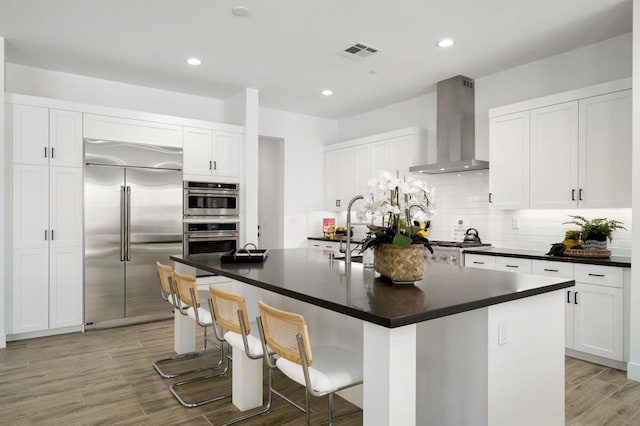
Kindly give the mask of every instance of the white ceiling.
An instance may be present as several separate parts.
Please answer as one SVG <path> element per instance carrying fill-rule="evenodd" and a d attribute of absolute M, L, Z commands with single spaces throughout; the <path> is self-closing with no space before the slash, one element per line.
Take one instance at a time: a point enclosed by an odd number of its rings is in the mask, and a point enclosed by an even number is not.
<path fill-rule="evenodd" d="M 436 81 L 459 74 L 476 78 L 629 32 L 632 28 L 632 0 L 211 0 L 0 0 L 0 35 L 5 37 L 8 62 L 223 99 L 246 87 L 259 88 L 261 106 L 337 119 L 373 109 L 434 90 Z M 346 59 L 335 54 L 357 41 L 379 49 L 380 53 L 359 62 Z M 242 4 L 250 8 L 252 15 L 242 18 L 231 15 L 231 7 Z M 446 36 L 456 39 L 455 47 L 445 50 L 435 47 L 436 41 Z M 191 56 L 201 57 L 203 64 L 196 68 L 185 65 L 185 59 Z M 336 93 L 331 97 L 322 97 L 319 91 L 329 87 Z"/>

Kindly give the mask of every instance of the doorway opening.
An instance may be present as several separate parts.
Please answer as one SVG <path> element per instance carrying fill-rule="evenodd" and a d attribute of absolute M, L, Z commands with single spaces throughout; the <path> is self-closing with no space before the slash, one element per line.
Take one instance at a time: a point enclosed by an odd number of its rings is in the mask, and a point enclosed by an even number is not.
<path fill-rule="evenodd" d="M 258 176 L 259 180 L 258 195 L 258 243 L 260 248 L 284 248 L 284 139 L 264 136 L 259 136 L 259 150 Z"/>

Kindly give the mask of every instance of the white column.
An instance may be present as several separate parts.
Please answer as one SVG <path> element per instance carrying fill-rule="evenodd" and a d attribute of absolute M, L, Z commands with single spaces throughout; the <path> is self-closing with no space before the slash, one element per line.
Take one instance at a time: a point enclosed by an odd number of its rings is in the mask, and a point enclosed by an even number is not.
<path fill-rule="evenodd" d="M 630 352 L 627 373 L 629 379 L 640 381 L 640 275 L 638 267 L 640 263 L 640 161 L 640 89 L 640 40 L 640 0 L 633 0 L 633 19 L 632 78 L 633 91 L 632 98 L 632 189 L 632 264 L 637 266 L 631 270 L 630 296 L 630 334 Z"/>
<path fill-rule="evenodd" d="M 174 349 L 177 354 L 183 354 L 195 351 L 196 349 L 195 343 L 196 329 L 196 322 L 187 316 L 183 315 L 178 311 L 174 309 Z M 196 271 L 195 268 L 174 261 L 174 270 L 180 273 L 195 275 Z"/>
<path fill-rule="evenodd" d="M 251 409 L 262 405 L 263 391 L 263 359 L 253 360 L 247 357 L 243 351 L 234 347 L 232 352 L 233 358 L 232 387 L 232 402 L 239 410 L 243 411 Z"/>
<path fill-rule="evenodd" d="M 5 246 L 6 238 L 4 234 L 5 224 L 5 203 L 8 201 L 4 198 L 9 195 L 5 190 L 4 184 L 7 180 L 5 174 L 7 173 L 6 168 L 7 157 L 6 152 L 9 142 L 5 140 L 5 110 L 5 93 L 6 89 L 5 82 L 5 61 L 4 38 L 0 36 L 0 175 L 0 179 L 3 183 L 0 187 L 0 259 L 3 259 L 0 263 L 0 308 L 5 312 L 10 312 L 9 306 L 7 306 L 8 301 L 5 301 L 5 282 L 12 282 L 9 280 L 5 280 L 5 274 L 8 269 L 6 263 L 10 262 L 11 256 L 5 256 Z M 5 318 L 4 313 L 0 315 L 0 348 L 6 348 L 6 343 Z"/>
<path fill-rule="evenodd" d="M 363 414 L 364 426 L 403 426 L 416 424 L 416 324 L 391 329 L 366 322 L 363 322 L 364 389 L 363 394 L 364 405 Z"/>

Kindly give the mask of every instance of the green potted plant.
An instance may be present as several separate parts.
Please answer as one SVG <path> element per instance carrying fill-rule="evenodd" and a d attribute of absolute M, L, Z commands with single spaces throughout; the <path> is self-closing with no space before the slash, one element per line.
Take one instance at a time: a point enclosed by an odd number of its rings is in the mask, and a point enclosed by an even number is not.
<path fill-rule="evenodd" d="M 612 240 L 612 232 L 619 229 L 626 229 L 621 221 L 604 218 L 597 218 L 589 220 L 582 216 L 576 215 L 569 215 L 573 220 L 564 223 L 578 225 L 581 229 L 580 234 L 583 248 L 589 250 L 607 250 L 607 239 L 610 243 Z"/>

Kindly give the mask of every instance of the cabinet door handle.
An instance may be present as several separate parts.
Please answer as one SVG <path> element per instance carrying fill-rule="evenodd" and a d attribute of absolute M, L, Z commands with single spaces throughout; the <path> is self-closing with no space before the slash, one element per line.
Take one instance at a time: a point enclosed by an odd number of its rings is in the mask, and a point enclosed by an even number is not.
<path fill-rule="evenodd" d="M 605 275 L 603 274 L 596 274 L 590 273 L 587 275 L 595 277 L 605 277 Z"/>
<path fill-rule="evenodd" d="M 44 150 L 44 157 L 47 158 L 47 148 L 45 145 Z"/>
<path fill-rule="evenodd" d="M 52 147 L 51 148 L 51 158 L 54 158 L 54 149 L 56 148 Z"/>
<path fill-rule="evenodd" d="M 575 189 L 572 189 L 571 192 L 572 195 L 571 196 L 572 201 L 575 201 Z"/>
<path fill-rule="evenodd" d="M 55 240 L 54 239 L 54 231 L 53 229 L 50 231 L 51 235 L 51 241 Z"/>
<path fill-rule="evenodd" d="M 44 239 L 45 241 L 48 240 L 48 232 L 45 228 L 44 233 Z"/>
<path fill-rule="evenodd" d="M 545 268 L 542 270 L 549 272 L 558 272 L 558 269 L 549 269 Z"/>
<path fill-rule="evenodd" d="M 574 304 L 576 305 L 578 304 L 577 299 L 578 292 L 574 292 Z"/>
<path fill-rule="evenodd" d="M 486 262 L 477 261 L 473 261 L 474 264 L 479 264 L 484 265 L 485 263 Z"/>
<path fill-rule="evenodd" d="M 490 191 L 489 196 L 489 203 L 492 203 L 492 194 Z"/>
<path fill-rule="evenodd" d="M 341 205 L 341 200 L 339 199 L 337 199 L 335 205 L 336 203 L 336 207 L 340 207 Z"/>
<path fill-rule="evenodd" d="M 217 170 L 217 161 L 214 160 L 213 163 L 213 170 Z"/>
<path fill-rule="evenodd" d="M 583 192 L 582 188 L 580 188 L 578 194 L 578 200 L 581 201 L 583 200 L 582 196 L 582 192 Z"/>
<path fill-rule="evenodd" d="M 571 303 L 570 299 L 570 295 L 571 291 L 569 290 L 567 290 L 567 303 L 569 304 Z"/>
<path fill-rule="evenodd" d="M 212 162 L 210 159 L 209 164 L 209 170 L 212 170 Z"/>
<path fill-rule="evenodd" d="M 519 268 L 519 266 L 517 265 L 505 265 L 506 267 L 511 268 Z"/>

